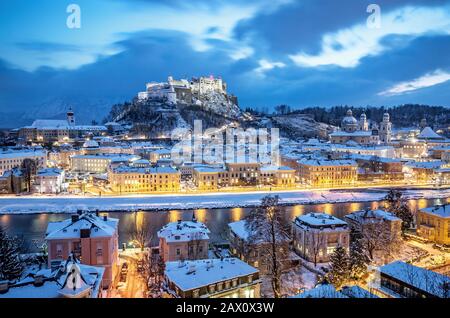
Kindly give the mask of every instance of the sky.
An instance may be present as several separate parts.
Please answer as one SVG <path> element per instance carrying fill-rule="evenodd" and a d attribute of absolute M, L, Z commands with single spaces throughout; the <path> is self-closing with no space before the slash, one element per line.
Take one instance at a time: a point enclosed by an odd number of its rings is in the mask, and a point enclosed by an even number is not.
<path fill-rule="evenodd" d="M 10 1 L 0 0 L 0 114 L 24 112 L 28 115 L 48 115 L 72 103 L 80 112 L 91 114 L 103 112 L 114 102 L 130 99 L 145 87 L 146 82 L 166 80 L 168 76 L 183 78 L 206 75 L 220 76 L 228 83 L 229 91 L 238 96 L 241 107 L 272 107 L 285 103 L 293 107 L 348 105 L 360 106 L 375 105 L 391 106 L 406 103 L 419 103 L 450 106 L 450 0 L 370 0 L 189 0 L 70 0 Z"/>

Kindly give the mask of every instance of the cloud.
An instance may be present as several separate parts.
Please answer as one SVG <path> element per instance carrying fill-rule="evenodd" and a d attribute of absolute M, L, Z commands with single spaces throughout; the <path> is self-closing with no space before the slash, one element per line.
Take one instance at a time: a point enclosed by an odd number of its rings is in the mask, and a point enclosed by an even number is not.
<path fill-rule="evenodd" d="M 271 70 L 275 68 L 282 68 L 286 67 L 286 64 L 282 62 L 271 62 L 265 59 L 261 59 L 260 61 L 259 59 L 259 67 L 257 67 L 254 71 L 258 74 L 260 75 L 264 75 L 264 72 Z"/>
<path fill-rule="evenodd" d="M 302 67 L 336 66 L 346 68 L 353 68 L 359 65 L 362 59 L 367 57 L 379 55 L 391 49 L 383 40 L 387 37 L 393 35 L 404 36 L 408 36 L 410 40 L 426 34 L 450 34 L 450 7 L 413 7 L 409 6 L 381 14 L 382 24 L 380 29 L 370 28 L 365 23 L 361 23 L 349 28 L 345 28 L 335 32 L 325 34 L 322 38 L 320 52 L 317 54 L 309 54 L 304 52 L 300 52 L 289 56 L 294 63 Z"/>
<path fill-rule="evenodd" d="M 39 41 L 34 41 L 30 42 L 22 42 L 16 43 L 16 46 L 23 50 L 37 52 L 79 52 L 83 49 L 79 46 L 70 44 L 51 42 Z"/>
<path fill-rule="evenodd" d="M 418 78 L 411 81 L 405 82 L 400 83 L 394 86 L 389 89 L 379 93 L 378 95 L 383 96 L 390 96 L 399 95 L 407 93 L 421 89 L 437 85 L 446 82 L 450 80 L 450 72 L 445 72 L 441 70 L 436 70 L 436 71 L 428 73 Z"/>

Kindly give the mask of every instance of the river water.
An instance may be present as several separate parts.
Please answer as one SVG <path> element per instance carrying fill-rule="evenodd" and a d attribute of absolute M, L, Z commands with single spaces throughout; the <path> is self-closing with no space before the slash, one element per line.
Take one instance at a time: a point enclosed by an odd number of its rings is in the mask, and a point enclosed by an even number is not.
<path fill-rule="evenodd" d="M 111 217 L 119 219 L 119 238 L 121 244 L 129 242 L 129 228 L 135 224 L 145 224 L 151 228 L 153 235 L 153 244 L 157 244 L 156 232 L 163 226 L 169 222 L 174 222 L 178 220 L 188 220 L 192 219 L 194 212 L 197 219 L 206 224 L 211 231 L 211 242 L 223 242 L 226 238 L 226 229 L 228 223 L 243 219 L 251 210 L 250 208 L 233 208 L 231 209 L 211 209 L 189 210 L 178 211 L 178 210 L 155 212 L 122 212 L 106 213 Z M 23 236 L 26 241 L 30 242 L 34 240 L 42 242 L 45 236 L 45 233 L 48 222 L 60 221 L 70 217 L 68 214 L 46 214 L 7 215 L 0 215 L 0 225 L 13 235 Z M 322 212 L 333 215 L 342 219 L 345 215 L 358 210 L 367 209 L 375 209 L 383 206 L 383 202 L 373 201 L 375 202 L 353 203 L 340 203 L 286 206 L 282 207 L 286 214 L 287 218 L 292 220 L 297 216 L 311 212 Z M 450 203 L 450 198 L 445 199 L 427 199 L 411 200 L 407 202 L 414 213 L 419 209 L 439 204 Z"/>

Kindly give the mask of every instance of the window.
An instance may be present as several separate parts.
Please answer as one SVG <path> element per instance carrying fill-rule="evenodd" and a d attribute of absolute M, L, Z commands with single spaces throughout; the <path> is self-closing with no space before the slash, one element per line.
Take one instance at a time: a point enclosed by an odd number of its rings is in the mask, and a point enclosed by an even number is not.
<path fill-rule="evenodd" d="M 57 244 L 56 247 L 56 258 L 61 258 L 63 257 L 62 253 L 63 255 L 63 245 L 61 244 Z"/>
<path fill-rule="evenodd" d="M 178 247 L 176 250 L 176 254 L 178 257 L 181 253 L 181 251 Z"/>
<path fill-rule="evenodd" d="M 97 242 L 96 245 L 96 258 L 97 264 L 103 264 L 103 246 L 102 242 Z"/>

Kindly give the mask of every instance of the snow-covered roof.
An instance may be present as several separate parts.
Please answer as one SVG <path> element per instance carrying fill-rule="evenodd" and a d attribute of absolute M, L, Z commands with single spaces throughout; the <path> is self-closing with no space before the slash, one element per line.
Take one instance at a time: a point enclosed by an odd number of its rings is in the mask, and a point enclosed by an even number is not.
<path fill-rule="evenodd" d="M 47 154 L 43 151 L 9 151 L 5 152 L 0 152 L 0 159 L 7 159 L 26 158 L 45 157 L 46 155 Z"/>
<path fill-rule="evenodd" d="M 37 176 L 42 177 L 53 177 L 60 176 L 63 172 L 63 170 L 56 168 L 44 168 L 46 169 L 41 169 L 37 172 Z"/>
<path fill-rule="evenodd" d="M 30 127 L 32 128 L 43 129 L 67 129 L 68 125 L 68 121 L 66 120 L 45 120 L 39 119 L 34 121 Z"/>
<path fill-rule="evenodd" d="M 346 296 L 350 298 L 379 298 L 379 297 L 371 293 L 367 290 L 357 285 L 352 285 L 354 286 L 345 286 L 341 288 L 339 292 Z"/>
<path fill-rule="evenodd" d="M 269 166 L 262 166 L 260 169 L 261 172 L 268 172 L 285 171 L 295 171 L 295 169 L 285 166 L 276 166 L 273 165 Z"/>
<path fill-rule="evenodd" d="M 329 135 L 331 137 L 368 137 L 373 135 L 372 131 L 362 131 L 359 130 L 352 132 L 338 131 L 334 132 Z"/>
<path fill-rule="evenodd" d="M 312 227 L 340 227 L 347 226 L 347 223 L 331 215 L 323 213 L 309 213 L 304 215 L 298 216 L 294 221 L 295 224 L 300 226 L 305 225 Z"/>
<path fill-rule="evenodd" d="M 194 170 L 200 173 L 217 173 L 224 172 L 225 170 L 218 168 L 213 167 L 199 166 L 200 167 L 195 167 Z"/>
<path fill-rule="evenodd" d="M 395 262 L 382 266 L 379 269 L 380 273 L 394 278 L 406 284 L 438 297 L 448 297 L 450 296 L 445 294 L 446 289 L 448 294 L 448 289 L 443 288 L 443 283 L 450 284 L 450 277 L 419 267 L 400 261 L 395 261 Z"/>
<path fill-rule="evenodd" d="M 330 284 L 321 284 L 314 288 L 306 291 L 302 293 L 296 295 L 290 298 L 347 298 L 349 297 L 337 291 L 336 290 L 334 286 Z"/>
<path fill-rule="evenodd" d="M 431 127 L 425 127 L 422 132 L 418 135 L 418 139 L 446 139 L 435 132 L 433 130 Z"/>
<path fill-rule="evenodd" d="M 46 240 L 57 239 L 79 238 L 81 234 L 81 230 L 90 230 L 90 237 L 111 237 L 117 232 L 119 220 L 114 218 L 107 217 L 106 219 L 93 213 L 84 213 L 80 215 L 74 216 L 74 220 L 71 218 L 58 222 L 52 222 L 48 223 L 46 234 Z"/>
<path fill-rule="evenodd" d="M 5 294 L 0 294 L 0 298 L 59 298 L 60 296 L 73 298 L 81 294 L 90 293 L 90 298 L 96 298 L 99 293 L 105 269 L 102 267 L 91 266 L 82 264 L 70 258 L 66 262 L 62 263 L 60 267 L 52 272 L 50 269 L 45 269 L 28 276 L 22 280 L 14 284 L 10 285 L 8 290 Z M 34 277 L 43 277 L 43 284 L 36 286 Z"/>
<path fill-rule="evenodd" d="M 314 159 L 304 158 L 297 161 L 300 164 L 311 166 L 357 166 L 357 163 L 353 160 L 336 160 L 318 159 Z"/>
<path fill-rule="evenodd" d="M 98 148 L 99 146 L 98 142 L 94 140 L 88 140 L 83 144 L 83 148 Z"/>
<path fill-rule="evenodd" d="M 446 204 L 444 205 L 436 206 L 422 209 L 419 211 L 426 213 L 435 215 L 441 217 L 446 218 L 450 218 L 450 204 Z"/>
<path fill-rule="evenodd" d="M 168 242 L 185 242 L 193 240 L 209 240 L 210 230 L 202 223 L 195 220 L 191 221 L 184 221 L 172 222 L 165 225 L 162 229 L 158 231 L 158 238 L 164 238 Z"/>
<path fill-rule="evenodd" d="M 402 220 L 391 213 L 383 210 L 377 209 L 375 210 L 366 210 L 356 211 L 349 214 L 344 217 L 346 218 L 354 221 L 361 222 L 368 222 L 372 220 L 381 221 L 381 220 L 392 221 L 400 221 Z"/>
<path fill-rule="evenodd" d="M 439 160 L 434 160 L 436 161 L 431 161 L 421 162 L 411 161 L 406 164 L 408 166 L 413 168 L 432 169 L 437 169 L 441 167 L 444 163 L 443 161 Z"/>
<path fill-rule="evenodd" d="M 123 165 L 120 166 L 112 169 L 113 172 L 117 174 L 126 173 L 148 174 L 179 174 L 180 172 L 174 168 L 170 167 L 164 167 L 146 168 L 134 167 Z"/>
<path fill-rule="evenodd" d="M 167 262 L 166 267 L 165 274 L 167 278 L 183 291 L 187 291 L 232 279 L 255 274 L 259 272 L 257 269 L 236 258 L 227 258 L 223 259 L 213 259 L 178 262 Z"/>
<path fill-rule="evenodd" d="M 249 238 L 250 234 L 246 227 L 246 220 L 241 220 L 239 221 L 233 222 L 228 224 L 228 226 L 233 233 L 241 239 L 245 241 Z"/>

